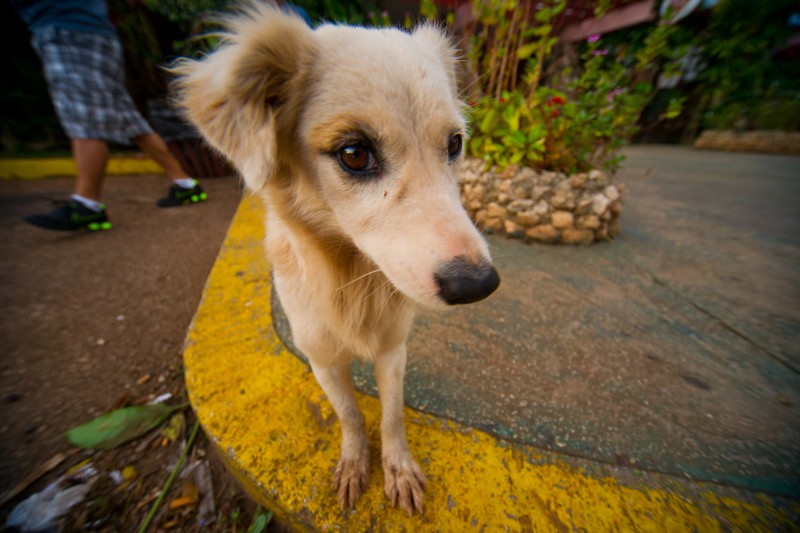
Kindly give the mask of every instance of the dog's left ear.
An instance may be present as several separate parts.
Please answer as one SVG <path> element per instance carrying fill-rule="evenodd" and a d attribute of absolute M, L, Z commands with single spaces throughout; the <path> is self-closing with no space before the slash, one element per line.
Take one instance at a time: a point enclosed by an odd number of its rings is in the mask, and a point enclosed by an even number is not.
<path fill-rule="evenodd" d="M 300 18 L 270 5 L 252 3 L 240 13 L 225 20 L 226 31 L 222 46 L 201 61 L 185 60 L 170 69 L 178 76 L 175 85 L 178 104 L 207 140 L 237 166 L 249 188 L 255 191 L 262 189 L 273 172 L 276 158 L 276 115 L 290 116 L 304 90 L 305 80 L 316 50 L 313 32 Z"/>
<path fill-rule="evenodd" d="M 453 97 L 457 99 L 459 94 L 458 85 L 458 76 L 459 54 L 451 39 L 439 28 L 432 24 L 423 24 L 413 31 L 412 37 L 416 39 L 420 39 L 438 55 L 447 73 L 448 78 Z"/>

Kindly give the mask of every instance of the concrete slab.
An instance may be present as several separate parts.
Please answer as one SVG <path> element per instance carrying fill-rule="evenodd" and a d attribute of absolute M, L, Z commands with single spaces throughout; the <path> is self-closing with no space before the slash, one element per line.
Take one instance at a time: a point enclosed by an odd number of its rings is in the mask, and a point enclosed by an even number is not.
<path fill-rule="evenodd" d="M 445 314 L 422 314 L 411 341 L 408 398 L 409 440 L 431 481 L 425 516 L 409 518 L 388 509 L 382 493 L 377 449 L 373 455 L 373 478 L 356 511 L 339 511 L 330 488 L 330 474 L 338 454 L 338 423 L 307 367 L 288 350 L 273 331 L 268 266 L 263 259 L 261 214 L 251 198 L 243 203 L 211 276 L 188 341 L 185 357 L 188 389 L 202 424 L 257 499 L 300 528 L 357 530 L 405 528 L 451 530 L 485 526 L 524 529 L 634 528 L 688 530 L 788 528 L 798 519 L 798 381 L 796 367 L 797 331 L 797 238 L 784 224 L 796 222 L 797 187 L 792 172 L 800 159 L 729 154 L 730 184 L 716 154 L 666 147 L 632 148 L 625 177 L 630 187 L 622 237 L 612 244 L 581 248 L 534 246 L 501 239 L 491 240 L 503 281 L 500 294 L 484 303 Z M 372 441 L 378 443 L 379 408 L 374 398 L 361 396 Z M 769 205 L 770 222 L 752 212 Z"/>

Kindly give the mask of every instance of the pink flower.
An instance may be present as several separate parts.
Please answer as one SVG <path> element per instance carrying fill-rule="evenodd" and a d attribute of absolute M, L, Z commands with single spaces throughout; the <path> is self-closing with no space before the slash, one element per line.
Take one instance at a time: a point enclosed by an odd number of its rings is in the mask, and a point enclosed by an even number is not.
<path fill-rule="evenodd" d="M 597 49 L 599 50 L 594 50 L 592 51 L 592 55 L 597 56 L 604 56 L 608 54 L 609 50 L 607 49 Z"/>
<path fill-rule="evenodd" d="M 599 34 L 594 34 L 589 36 L 587 40 L 587 42 L 594 43 L 600 40 L 601 36 L 601 34 L 597 33 Z"/>
<path fill-rule="evenodd" d="M 624 92 L 622 88 L 616 88 L 608 93 L 607 96 L 607 100 L 608 102 L 612 102 L 616 97 Z"/>

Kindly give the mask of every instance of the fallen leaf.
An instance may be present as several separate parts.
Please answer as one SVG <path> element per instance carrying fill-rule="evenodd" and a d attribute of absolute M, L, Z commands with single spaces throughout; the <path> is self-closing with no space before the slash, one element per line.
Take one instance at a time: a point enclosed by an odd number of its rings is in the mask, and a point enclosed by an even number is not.
<path fill-rule="evenodd" d="M 185 418 L 182 412 L 177 412 L 170 419 L 169 424 L 164 427 L 160 430 L 160 435 L 161 435 L 173 443 L 178 440 L 182 434 L 185 426 Z"/>
<path fill-rule="evenodd" d="M 194 498 L 187 496 L 176 498 L 169 503 L 169 508 L 174 510 L 178 508 L 194 504 L 197 500 Z"/>
<path fill-rule="evenodd" d="M 261 507 L 258 507 L 255 512 L 251 523 L 246 533 L 262 533 L 273 517 L 272 511 L 266 510 Z"/>
<path fill-rule="evenodd" d="M 184 405 L 176 406 L 170 406 L 163 404 L 152 404 L 127 407 L 103 414 L 89 422 L 69 430 L 65 436 L 73 445 L 83 448 L 93 448 L 105 450 L 112 449 L 124 443 L 139 437 L 163 423 L 175 410 L 184 408 Z"/>

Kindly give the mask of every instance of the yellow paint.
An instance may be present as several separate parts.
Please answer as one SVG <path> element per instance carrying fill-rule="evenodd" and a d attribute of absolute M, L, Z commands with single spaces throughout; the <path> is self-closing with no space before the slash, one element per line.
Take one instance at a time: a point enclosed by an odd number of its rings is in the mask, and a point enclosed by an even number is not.
<path fill-rule="evenodd" d="M 443 531 L 486 530 L 540 531 L 586 530 L 591 531 L 700 531 L 793 529 L 788 512 L 797 515 L 800 509 L 796 503 L 787 513 L 765 498 L 750 503 L 716 494 L 714 485 L 702 486 L 662 476 L 647 475 L 646 487 L 637 487 L 579 469 L 562 458 L 524 447 L 512 446 L 479 431 L 407 409 L 407 427 L 410 446 L 428 477 L 429 485 L 425 495 L 425 514 L 411 517 L 391 507 L 383 494 L 379 449 L 379 402 L 371 397 L 359 395 L 372 444 L 372 477 L 355 510 L 340 510 L 331 487 L 331 474 L 338 457 L 339 431 L 335 415 L 306 365 L 286 350 L 272 329 L 269 268 L 263 253 L 263 212 L 256 198 L 244 198 L 206 286 L 204 295 L 188 336 L 185 357 L 187 387 L 201 423 L 233 471 L 256 500 L 299 529 L 357 531 L 372 530 Z"/>
<path fill-rule="evenodd" d="M 70 158 L 28 158 L 26 159 L 0 159 L 0 179 L 38 179 L 56 176 L 75 176 L 77 171 L 74 160 Z M 111 157 L 106 170 L 106 175 L 164 174 L 163 168 L 152 160 L 132 157 Z"/>

